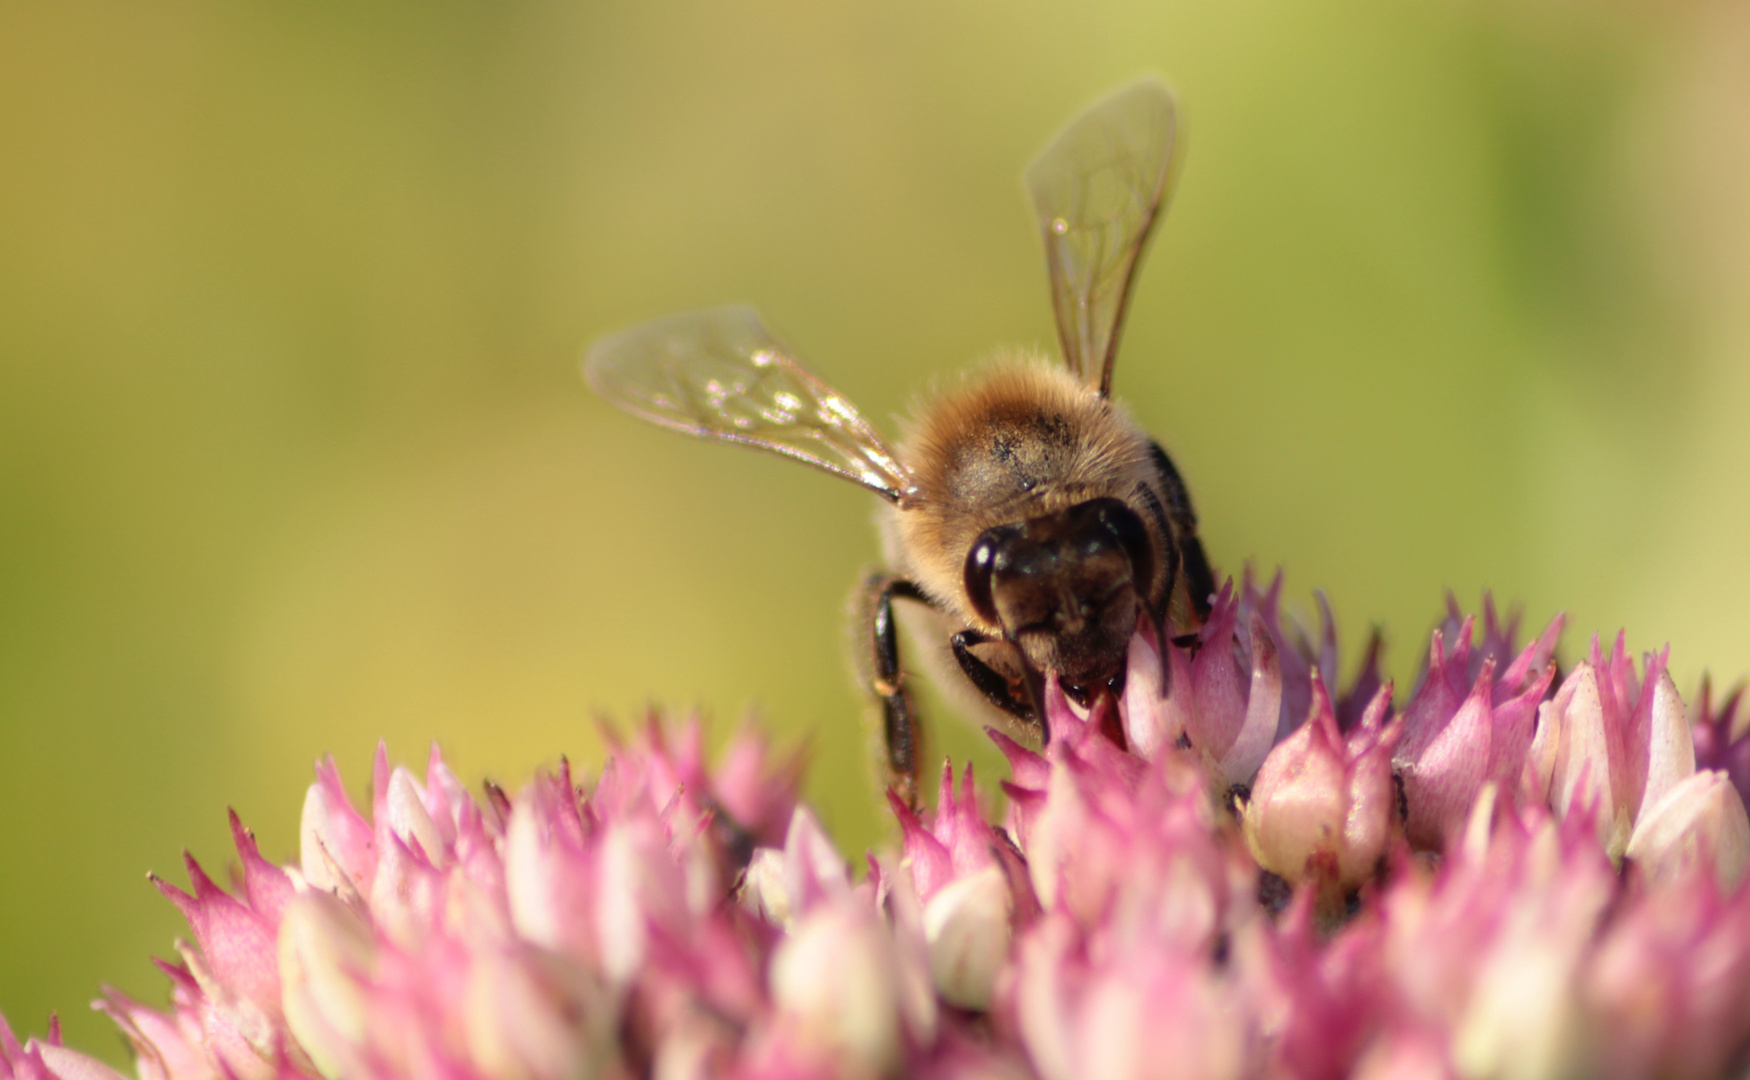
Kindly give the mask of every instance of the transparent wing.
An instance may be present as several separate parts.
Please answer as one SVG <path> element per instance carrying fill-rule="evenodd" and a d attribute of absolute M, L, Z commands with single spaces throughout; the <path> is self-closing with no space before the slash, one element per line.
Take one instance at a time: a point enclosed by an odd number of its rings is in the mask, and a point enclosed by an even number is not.
<path fill-rule="evenodd" d="M 1069 125 L 1028 168 L 1024 176 L 1043 234 L 1054 305 L 1065 361 L 1090 386 L 1109 396 L 1114 358 L 1124 312 L 1142 250 L 1171 187 L 1177 122 L 1175 99 L 1163 82 L 1150 78 L 1127 86 L 1089 108 Z"/>
<path fill-rule="evenodd" d="M 870 488 L 897 503 L 910 499 L 915 491 L 911 478 L 891 449 L 843 397 L 803 368 L 762 324 L 751 307 L 727 307 L 655 319 L 601 340 L 589 349 L 583 364 L 585 381 L 600 395 L 641 419 L 693 435 L 756 446 L 796 459 Z"/>

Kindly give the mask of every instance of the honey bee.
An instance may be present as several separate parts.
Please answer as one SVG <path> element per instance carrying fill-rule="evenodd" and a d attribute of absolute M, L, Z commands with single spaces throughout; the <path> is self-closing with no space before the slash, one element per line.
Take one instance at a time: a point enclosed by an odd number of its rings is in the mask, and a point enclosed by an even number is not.
<path fill-rule="evenodd" d="M 601 340 L 585 355 L 584 376 L 593 390 L 634 416 L 692 435 L 771 450 L 862 485 L 887 500 L 878 517 L 888 569 L 870 575 L 858 591 L 858 650 L 864 678 L 880 708 L 886 768 L 896 794 L 915 800 L 922 728 L 901 666 L 894 602 L 915 605 L 926 655 L 975 704 L 1028 744 L 1049 741 L 1043 691 L 1050 675 L 1083 706 L 1122 691 L 1130 640 L 1145 620 L 1161 642 L 1170 630 L 1192 631 L 1207 618 L 1213 583 L 1188 491 L 1170 458 L 1110 396 L 1116 348 L 1138 264 L 1175 180 L 1176 109 L 1173 94 L 1158 80 L 1145 78 L 1101 100 L 1071 122 L 1027 169 L 1023 177 L 1042 233 L 1063 363 L 1031 355 L 1011 358 L 925 403 L 896 447 L 888 442 L 839 394 L 805 368 L 748 307 L 729 307 L 657 319 Z"/>

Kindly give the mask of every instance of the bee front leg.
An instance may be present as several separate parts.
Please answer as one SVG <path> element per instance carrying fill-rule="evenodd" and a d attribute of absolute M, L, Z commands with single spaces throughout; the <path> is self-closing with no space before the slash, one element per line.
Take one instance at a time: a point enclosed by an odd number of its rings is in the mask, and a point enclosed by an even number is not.
<path fill-rule="evenodd" d="M 898 648 L 897 627 L 892 608 L 893 599 L 903 599 L 934 606 L 928 597 L 912 581 L 878 572 L 868 577 L 860 591 L 868 644 L 867 681 L 882 710 L 882 729 L 885 764 L 891 789 L 910 807 L 917 808 L 919 772 L 922 755 L 922 724 L 906 685 Z"/>
<path fill-rule="evenodd" d="M 1027 724 L 1039 725 L 1038 713 L 1033 704 L 1033 694 L 1028 686 L 1021 687 L 1025 696 L 1017 695 L 1014 681 L 997 671 L 970 650 L 975 646 L 989 644 L 998 640 L 977 630 L 967 629 L 953 634 L 949 642 L 954 657 L 972 685 L 996 708 Z"/>

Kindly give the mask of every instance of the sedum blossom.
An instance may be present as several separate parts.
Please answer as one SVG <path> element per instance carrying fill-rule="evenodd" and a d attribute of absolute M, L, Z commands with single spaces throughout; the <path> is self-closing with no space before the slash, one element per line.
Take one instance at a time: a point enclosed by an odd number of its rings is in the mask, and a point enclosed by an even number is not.
<path fill-rule="evenodd" d="M 1382 686 L 1347 738 L 1339 729 L 1334 707 L 1316 668 L 1311 675 L 1312 706 L 1305 723 L 1271 751 L 1258 774 L 1242 812 L 1245 839 L 1259 866 L 1293 883 L 1315 882 L 1335 900 L 1372 877 L 1397 828 L 1398 795 L 1392 771 L 1392 753 L 1403 731 L 1401 719 L 1388 720 L 1391 685 Z"/>
<path fill-rule="evenodd" d="M 1404 786 L 1407 809 L 1406 831 L 1412 843 L 1424 849 L 1438 848 L 1446 836 L 1461 825 L 1484 784 L 1517 781 L 1532 743 L 1537 709 L 1555 675 L 1552 653 L 1564 619 L 1559 614 L 1541 636 L 1507 662 L 1512 650 L 1513 623 L 1503 632 L 1489 603 L 1481 648 L 1472 649 L 1474 619 L 1463 618 L 1454 629 L 1455 605 L 1444 625 L 1434 631 L 1427 663 L 1419 686 L 1405 707 L 1403 735 L 1393 759 Z M 1454 638 L 1450 654 L 1445 647 L 1448 636 Z"/>
<path fill-rule="evenodd" d="M 111 990 L 99 1004 L 128 1038 L 138 1080 L 806 1080 L 810 1078 L 1411 1078 L 1709 1077 L 1741 1075 L 1750 1060 L 1750 852 L 1736 696 L 1686 709 L 1659 653 L 1633 665 L 1621 636 L 1607 657 L 1597 644 L 1559 680 L 1559 619 L 1524 647 L 1486 602 L 1480 627 L 1450 602 L 1414 691 L 1398 710 L 1375 634 L 1354 680 L 1339 690 L 1336 624 L 1322 598 L 1316 636 L 1282 615 L 1280 576 L 1266 589 L 1228 583 L 1190 648 L 1137 633 L 1123 694 L 1079 710 L 1052 677 L 1044 683 L 1049 744 L 1028 748 L 993 732 L 1009 771 L 994 791 L 946 765 L 934 807 L 892 800 L 893 841 L 853 867 L 797 793 L 803 767 L 744 730 L 711 763 L 700 725 L 649 722 L 588 774 L 562 763 L 511 793 L 493 784 L 469 793 L 434 749 L 421 775 L 376 753 L 368 801 L 355 805 L 327 759 L 306 794 L 295 858 L 276 863 L 233 816 L 237 871 L 223 888 L 191 857 L 185 886 L 152 879 L 190 925 L 163 970 L 169 999 L 150 1005 Z M 48 1035 L 23 1041 L 0 1019 L 0 1080 L 118 1080 L 120 1073 Z"/>

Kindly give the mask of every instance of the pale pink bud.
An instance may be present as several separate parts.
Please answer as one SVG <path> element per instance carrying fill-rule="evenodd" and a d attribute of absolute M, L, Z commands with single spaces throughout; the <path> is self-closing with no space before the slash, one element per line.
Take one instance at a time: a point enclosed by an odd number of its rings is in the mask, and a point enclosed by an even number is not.
<path fill-rule="evenodd" d="M 951 763 L 944 762 L 936 808 L 921 819 L 895 795 L 889 792 L 889 803 L 901 827 L 904 863 L 920 898 L 928 902 L 935 892 L 961 876 L 972 874 L 994 865 L 993 847 L 1002 842 L 984 817 L 979 805 L 971 764 L 967 763 L 960 786 L 956 791 Z"/>
<path fill-rule="evenodd" d="M 901 1045 L 900 976 L 891 934 L 865 902 L 845 895 L 834 902 L 818 904 L 798 920 L 792 933 L 780 944 L 771 962 L 770 985 L 783 1038 L 804 1055 L 853 1075 L 878 1075 L 898 1063 Z"/>
<path fill-rule="evenodd" d="M 743 907 L 775 926 L 788 929 L 792 920 L 789 892 L 785 887 L 784 852 L 776 848 L 763 847 L 755 849 L 743 877 L 739 898 Z"/>
<path fill-rule="evenodd" d="M 1533 799 L 1542 793 L 1561 816 L 1582 808 L 1596 815 L 1601 841 L 1613 858 L 1621 858 L 1640 813 L 1660 802 L 1671 789 L 1695 772 L 1694 742 L 1683 703 L 1667 673 L 1665 653 L 1645 657 L 1645 681 L 1637 678 L 1620 633 L 1608 659 L 1593 639 L 1588 660 L 1575 667 L 1552 700 L 1541 706 L 1537 734 L 1524 773 L 1524 789 Z"/>
<path fill-rule="evenodd" d="M 1156 944 L 1102 951 L 1092 960 L 1078 945 L 1075 928 L 1066 915 L 1050 915 L 1031 931 L 1018 948 L 1015 1004 L 1020 1036 L 1038 1073 L 1047 1080 L 1152 1080 L 1186 1076 L 1218 1080 L 1239 1075 L 1245 1062 L 1247 1013 L 1228 982 L 1212 971 L 1205 957 Z"/>
<path fill-rule="evenodd" d="M 435 869 L 443 869 L 449 862 L 449 847 L 444 833 L 428 809 L 418 783 L 406 769 L 397 767 L 391 774 L 385 805 L 390 832 L 411 850 L 417 852 Z"/>
<path fill-rule="evenodd" d="M 1635 862 L 1655 881 L 1677 881 L 1688 875 L 1698 866 L 1710 866 L 1722 890 L 1735 890 L 1750 866 L 1750 821 L 1740 796 L 1725 773 L 1711 770 L 1695 773 L 1667 791 L 1657 804 L 1642 810 L 1625 849 L 1625 857 Z"/>
<path fill-rule="evenodd" d="M 1202 644 L 1189 665 L 1189 679 L 1175 677 L 1170 700 L 1162 708 L 1184 714 L 1183 731 L 1193 750 L 1201 757 L 1214 785 L 1221 791 L 1251 780 L 1276 739 L 1284 684 L 1276 646 L 1262 618 L 1253 611 L 1246 620 L 1246 639 L 1242 642 L 1235 633 L 1242 610 L 1230 580 L 1223 588 L 1200 635 Z"/>
<path fill-rule="evenodd" d="M 583 1080 L 598 1075 L 613 1059 L 613 1031 L 617 1016 L 610 993 L 584 970 L 564 960 L 480 943 L 475 951 L 464 994 L 462 1031 L 470 1058 L 491 1080 Z"/>
<path fill-rule="evenodd" d="M 1533 728 L 1537 708 L 1555 674 L 1551 664 L 1534 673 L 1527 670 L 1542 648 L 1544 638 L 1527 647 L 1501 681 L 1495 678 L 1497 660 L 1493 655 L 1483 658 L 1472 681 L 1470 675 L 1472 619 L 1462 623 L 1451 655 L 1446 654 L 1442 631 L 1433 634 L 1428 669 L 1404 713 L 1403 734 L 1394 755 L 1408 810 L 1406 832 L 1413 845 L 1435 850 L 1463 823 L 1484 783 L 1509 783 L 1515 791 L 1534 741 Z"/>
<path fill-rule="evenodd" d="M 1011 934 L 1011 896 L 1008 880 L 1002 868 L 994 863 L 975 873 L 958 878 L 938 891 L 925 903 L 922 919 L 932 979 L 943 1000 L 963 1008 L 981 1010 L 989 1008 L 994 980 L 1008 953 Z"/>
<path fill-rule="evenodd" d="M 1120 941 L 1134 935 L 1165 935 L 1192 948 L 1209 943 L 1224 927 L 1234 893 L 1250 886 L 1237 883 L 1227 849 L 1212 831 L 1214 809 L 1199 770 L 1179 755 L 1169 755 L 1140 771 L 1121 770 L 1097 756 L 1091 760 L 1056 742 L 1047 753 L 1052 763 L 1046 792 L 1029 798 L 1035 805 L 1023 845 L 1033 894 L 1045 910 L 1058 908 L 1091 925 L 1106 920 L 1107 929 Z M 1090 751 L 1112 745 L 1102 738 L 1089 742 Z"/>
<path fill-rule="evenodd" d="M 354 912 L 330 894 L 310 891 L 292 899 L 280 928 L 279 967 L 284 988 L 284 1013 L 287 1027 L 325 1076 L 355 1075 L 369 1034 L 368 990 L 364 982 L 371 976 L 377 948 L 369 926 Z"/>
<path fill-rule="evenodd" d="M 510 813 L 504 843 L 503 869 L 507 904 L 512 925 L 519 935 L 544 947 L 577 955 L 590 954 L 594 940 L 585 922 L 574 914 L 591 909 L 593 884 L 586 869 L 581 821 L 561 810 L 571 799 L 565 783 L 537 776 L 519 796 Z"/>
<path fill-rule="evenodd" d="M 1650 690 L 1643 693 L 1637 717 L 1646 712 L 1644 743 L 1639 736 L 1640 724 L 1636 728 L 1636 739 L 1628 744 L 1631 754 L 1639 755 L 1644 744 L 1646 765 L 1641 790 L 1633 799 L 1637 818 L 1647 809 L 1658 804 L 1670 792 L 1695 772 L 1694 742 L 1685 706 L 1667 670 L 1667 649 L 1656 657 L 1648 656 L 1646 667 Z"/>
<path fill-rule="evenodd" d="M 606 976 L 617 984 L 628 982 L 646 961 L 652 924 L 660 914 L 670 914 L 683 898 L 680 876 L 653 821 L 636 817 L 611 823 L 601 837 L 595 899 L 597 943 L 596 952 Z"/>
<path fill-rule="evenodd" d="M 1624 753 L 1620 728 L 1606 722 L 1596 670 L 1584 661 L 1569 674 L 1554 698 L 1540 707 L 1537 754 L 1532 755 L 1541 774 L 1547 766 L 1549 804 L 1560 817 L 1584 807 L 1597 816 L 1602 838 L 1608 847 L 1612 837 L 1621 832 L 1618 853 L 1626 842 L 1628 813 L 1619 806 L 1611 776 L 1612 761 L 1620 761 Z"/>
<path fill-rule="evenodd" d="M 316 762 L 317 781 L 307 791 L 300 828 L 301 868 L 304 878 L 314 887 L 327 892 L 342 887 L 357 891 L 367 891 L 375 871 L 376 855 L 372 828 L 351 804 L 331 756 Z"/>
<path fill-rule="evenodd" d="M 1143 624 L 1130 640 L 1125 688 L 1121 709 L 1124 731 L 1129 748 L 1140 757 L 1152 760 L 1173 747 L 1184 733 L 1190 709 L 1190 666 L 1181 650 L 1168 646 L 1165 650 L 1165 660 L 1151 628 Z M 1165 692 L 1170 685 L 1175 692 Z"/>
<path fill-rule="evenodd" d="M 1316 669 L 1311 673 L 1312 713 L 1293 735 L 1273 749 L 1259 772 L 1242 818 L 1246 839 L 1260 865 L 1292 882 L 1321 879 L 1347 890 L 1371 877 L 1388 843 L 1396 810 L 1396 791 L 1391 769 L 1391 754 L 1402 727 L 1382 722 L 1391 698 L 1389 686 L 1382 688 L 1347 744 L 1339 731 L 1331 700 Z"/>
<path fill-rule="evenodd" d="M 150 880 L 170 899 L 189 922 L 199 948 L 203 970 L 215 985 L 212 992 L 243 998 L 265 1018 L 278 1015 L 280 990 L 276 953 L 276 926 L 240 899 L 232 897 L 212 882 L 192 856 L 185 855 L 185 862 L 194 894 L 185 893 L 153 875 Z"/>
<path fill-rule="evenodd" d="M 813 814 L 806 806 L 798 805 L 794 809 L 782 849 L 756 849 L 750 871 L 743 884 L 742 904 L 751 910 L 764 914 L 777 925 L 785 926 L 819 900 L 844 895 L 851 888 L 844 861 Z"/>
<path fill-rule="evenodd" d="M 1247 841 L 1259 865 L 1295 883 L 1318 875 L 1315 860 L 1320 856 L 1333 864 L 1342 845 L 1342 833 L 1349 801 L 1345 778 L 1342 740 L 1321 682 L 1315 681 L 1315 702 L 1312 715 L 1291 737 L 1276 746 L 1263 763 L 1244 808 L 1243 825 Z"/>

